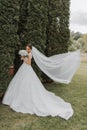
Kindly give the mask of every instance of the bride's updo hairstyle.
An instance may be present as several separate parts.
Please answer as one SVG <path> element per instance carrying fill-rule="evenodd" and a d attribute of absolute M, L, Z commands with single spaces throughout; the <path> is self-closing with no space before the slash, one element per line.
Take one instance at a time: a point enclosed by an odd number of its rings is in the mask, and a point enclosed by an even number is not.
<path fill-rule="evenodd" d="M 32 51 L 32 44 L 29 43 L 25 46 L 28 46 Z"/>

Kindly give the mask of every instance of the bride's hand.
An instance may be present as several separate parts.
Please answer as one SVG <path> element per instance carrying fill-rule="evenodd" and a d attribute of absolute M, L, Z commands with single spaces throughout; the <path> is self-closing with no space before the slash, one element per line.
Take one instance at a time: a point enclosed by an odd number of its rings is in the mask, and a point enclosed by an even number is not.
<path fill-rule="evenodd" d="M 21 58 L 21 60 L 24 60 L 25 59 L 22 55 Z"/>

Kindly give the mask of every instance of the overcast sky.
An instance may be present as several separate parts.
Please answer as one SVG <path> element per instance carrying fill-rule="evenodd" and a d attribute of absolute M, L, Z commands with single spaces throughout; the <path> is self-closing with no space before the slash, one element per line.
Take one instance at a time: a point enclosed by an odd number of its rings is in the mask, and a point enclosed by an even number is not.
<path fill-rule="evenodd" d="M 73 31 L 78 32 L 76 31 L 83 33 L 87 33 L 87 0 L 71 0 L 71 4 L 70 9 L 71 12 L 70 17 L 70 29 Z"/>

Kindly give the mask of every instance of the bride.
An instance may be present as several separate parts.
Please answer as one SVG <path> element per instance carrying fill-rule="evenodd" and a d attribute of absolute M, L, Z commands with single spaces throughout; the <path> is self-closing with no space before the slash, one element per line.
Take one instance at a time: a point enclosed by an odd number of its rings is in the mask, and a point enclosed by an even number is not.
<path fill-rule="evenodd" d="M 14 111 L 24 113 L 35 114 L 38 116 L 43 116 L 43 117 L 47 116 L 51 116 L 53 117 L 58 116 L 66 120 L 68 120 L 73 114 L 73 110 L 70 103 L 65 102 L 64 100 L 57 96 L 53 93 L 46 90 L 41 82 L 34 71 L 31 65 L 32 55 L 33 55 L 34 59 L 36 55 L 40 56 L 43 56 L 43 54 L 41 53 L 36 49 L 37 51 L 38 52 L 34 53 L 35 52 L 35 48 L 34 46 L 32 50 L 32 47 L 29 43 L 26 47 L 26 50 L 27 56 L 25 56 L 21 54 L 21 60 L 23 60 L 23 64 L 22 64 L 17 72 L 11 81 L 6 92 L 2 101 L 2 103 L 10 106 Z M 47 60 L 51 61 L 52 59 L 51 60 L 49 59 L 53 57 L 51 57 Z M 37 53 L 39 52 L 39 55 Z M 46 58 L 45 56 L 44 59 Z M 37 63 L 38 59 L 36 62 Z M 33 49 L 34 51 L 32 51 Z"/>

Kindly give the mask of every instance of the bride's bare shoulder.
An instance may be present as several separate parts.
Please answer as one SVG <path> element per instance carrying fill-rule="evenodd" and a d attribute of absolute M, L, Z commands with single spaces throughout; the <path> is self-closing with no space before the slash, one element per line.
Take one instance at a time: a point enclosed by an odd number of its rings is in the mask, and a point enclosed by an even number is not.
<path fill-rule="evenodd" d="M 28 53 L 28 55 L 31 59 L 32 57 L 32 53 L 30 53 L 32 52 Z"/>

